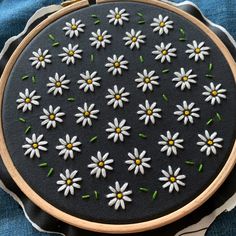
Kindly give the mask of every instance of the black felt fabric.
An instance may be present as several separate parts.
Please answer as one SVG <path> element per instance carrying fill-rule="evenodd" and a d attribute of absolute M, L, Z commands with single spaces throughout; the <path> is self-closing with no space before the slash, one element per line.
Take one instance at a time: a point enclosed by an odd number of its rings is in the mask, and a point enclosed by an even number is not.
<path fill-rule="evenodd" d="M 198 28 L 177 15 L 155 7 L 142 4 L 121 3 L 117 4 L 113 3 L 90 7 L 71 14 L 59 20 L 42 31 L 27 47 L 18 60 L 10 76 L 4 95 L 4 106 L 3 119 L 4 133 L 10 154 L 18 170 L 32 188 L 47 201 L 63 211 L 84 219 L 109 223 L 125 223 L 138 222 L 162 216 L 184 205 L 193 199 L 206 188 L 217 175 L 227 159 L 235 138 L 235 85 L 232 74 L 227 63 L 220 52 L 207 36 Z M 43 154 L 39 161 L 36 157 L 33 161 L 24 156 L 21 146 L 24 142 L 24 133 L 25 125 L 16 121 L 18 117 L 25 117 L 32 126 L 32 132 L 42 133 L 49 142 L 49 151 Z M 133 202 L 127 205 L 127 211 L 115 211 L 107 206 L 107 200 L 104 195 L 109 193 L 108 186 L 113 185 L 116 180 L 122 183 L 129 182 L 129 188 L 133 190 Z M 175 168 L 179 166 L 187 177 L 186 182 L 186 187 L 181 189 L 180 193 L 169 194 L 167 190 L 163 190 L 157 178 L 161 176 L 160 169 L 166 169 L 169 164 Z M 208 85 L 212 81 L 203 76 L 207 73 L 209 61 L 213 63 L 214 69 L 213 74 L 215 83 L 222 83 L 227 90 L 227 99 L 220 104 L 212 108 L 209 103 L 205 103 L 201 94 L 203 90 L 203 85 Z M 127 171 L 127 167 L 123 162 L 128 158 L 127 153 L 135 147 L 147 150 L 148 155 L 152 158 L 152 169 L 146 171 L 145 176 L 135 176 Z M 89 174 L 87 166 L 90 162 L 90 156 L 95 155 L 98 150 L 105 152 L 109 152 L 111 157 L 115 160 L 113 172 L 109 173 L 106 180 L 97 180 Z M 63 172 L 66 168 L 79 170 L 79 174 L 83 179 L 81 191 L 77 191 L 74 197 L 65 197 L 57 192 L 56 182 L 59 178 L 59 173 Z M 199 152 L 199 147 L 195 145 L 198 140 L 197 133 L 203 133 L 205 129 L 218 132 L 219 136 L 224 138 L 224 148 L 215 156 L 207 157 Z M 52 48 L 48 37 L 49 33 L 55 35 L 61 45 L 66 46 L 70 43 L 75 44 L 79 43 L 83 51 L 83 59 L 74 65 L 67 66 L 61 63 L 57 54 L 62 52 L 62 48 Z M 82 152 L 73 160 L 64 161 L 58 154 L 54 147 L 58 144 L 58 137 L 64 137 L 66 133 L 77 135 L 82 143 Z M 179 132 L 184 140 L 184 151 L 180 151 L 178 156 L 167 157 L 161 152 L 158 143 L 161 133 L 168 131 Z M 124 143 L 114 144 L 108 140 L 105 130 L 108 121 L 112 121 L 114 117 L 125 118 L 132 129 L 130 138 L 126 138 Z M 145 99 L 156 102 L 163 111 L 161 120 L 154 126 L 146 126 L 138 120 L 136 113 L 139 103 L 144 103 Z M 196 103 L 201 109 L 201 118 L 195 121 L 194 125 L 186 126 L 178 122 L 173 114 L 176 104 L 181 104 L 183 100 Z M 123 110 L 114 111 L 111 107 L 106 106 L 105 96 L 109 87 L 115 84 L 125 87 L 131 93 L 130 102 Z M 85 101 L 90 103 L 94 102 L 100 111 L 99 120 L 94 122 L 91 128 L 83 128 L 75 124 L 75 115 L 77 106 L 82 106 Z M 49 131 L 40 125 L 39 117 L 42 113 L 42 108 L 51 105 L 59 105 L 66 114 L 63 124 Z M 24 114 L 16 110 L 16 100 L 20 91 L 24 91 L 25 88 L 34 89 L 42 96 L 39 107 L 34 107 L 33 113 Z M 174 88 L 174 84 L 171 80 L 174 72 L 178 71 L 181 67 L 192 69 L 198 74 L 197 85 L 193 86 L 191 91 L 181 92 Z M 160 85 L 151 92 L 143 93 L 137 89 L 134 81 L 137 72 L 141 72 L 145 68 L 149 70 L 154 69 L 160 77 Z M 195 39 L 199 41 L 205 41 L 207 45 L 211 47 L 211 56 L 207 58 L 204 63 L 195 63 L 189 60 L 184 52 L 188 43 Z M 84 94 L 76 84 L 80 72 L 97 70 L 102 79 L 102 86 L 96 90 L 94 94 Z M 62 97 L 55 97 L 48 95 L 46 85 L 49 76 L 53 76 L 55 72 L 67 74 L 67 78 L 71 80 L 70 90 L 65 92 Z M 178 57 L 169 65 L 156 62 L 151 54 L 155 44 L 162 42 L 171 42 L 177 49 Z M 115 54 L 124 54 L 129 63 L 129 70 L 115 78 L 107 72 L 104 66 L 107 57 Z M 175 29 L 167 36 L 161 37 L 153 33 L 149 25 L 159 13 L 168 14 L 175 23 Z M 49 48 L 53 58 L 53 63 L 44 70 L 37 71 L 31 67 L 28 59 L 33 51 L 40 47 L 44 49 Z M 124 46 L 122 38 L 132 27 L 136 30 L 141 29 L 147 37 L 147 42 L 140 50 L 131 52 L 129 48 Z M 112 45 L 108 45 L 106 49 L 97 51 L 91 47 L 88 39 L 92 31 L 96 31 L 97 28 L 106 29 L 112 34 Z M 121 27 L 115 27 L 108 24 L 106 17 L 108 10 L 116 6 L 125 8 L 131 14 L 130 22 Z M 81 18 L 86 25 L 85 33 L 81 34 L 79 38 L 71 39 L 65 37 L 62 31 L 65 21 L 69 21 L 72 17 Z M 45 170 L 38 168 L 38 164 L 45 161 L 56 170 L 54 175 L 47 179 Z M 190 159 L 204 164 L 204 172 L 199 174 L 196 167 L 186 166 L 183 162 Z M 84 194 L 92 194 L 95 189 L 101 193 L 101 198 L 98 202 L 92 199 L 85 201 L 80 198 Z M 223 117 L 222 122 L 216 122 L 211 126 L 206 126 L 206 122 L 218 111 Z M 20 77 L 25 74 L 36 75 L 38 83 L 34 84 L 29 80 L 21 81 Z M 180 27 L 185 29 L 187 36 L 187 43 L 178 42 Z M 143 12 L 146 22 L 145 27 L 137 23 L 139 18 L 136 12 Z M 90 14 L 97 14 L 101 20 L 101 25 L 94 25 Z M 156 190 L 160 193 L 155 201 L 151 201 L 151 193 Z M 88 143 L 90 138 L 98 134 L 98 141 L 92 145 Z M 149 193 L 142 193 L 138 191 L 138 187 L 146 187 L 150 189 Z M 148 135 L 148 139 L 144 140 L 138 137 L 138 133 L 144 133 Z M 76 101 L 70 104 L 66 99 L 71 96 L 76 97 Z M 161 98 L 164 92 L 169 98 L 168 104 Z M 95 60 L 92 64 L 89 60 L 91 52 L 95 55 Z M 170 69 L 170 73 L 162 75 L 161 71 L 166 68 Z M 139 58 L 141 54 L 144 58 L 144 64 L 140 63 Z"/>

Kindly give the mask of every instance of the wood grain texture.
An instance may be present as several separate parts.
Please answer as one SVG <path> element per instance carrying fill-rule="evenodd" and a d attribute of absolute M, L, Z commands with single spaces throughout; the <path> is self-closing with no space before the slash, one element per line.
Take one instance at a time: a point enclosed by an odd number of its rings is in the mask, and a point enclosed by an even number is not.
<path fill-rule="evenodd" d="M 81 228 L 97 232 L 114 233 L 134 233 L 149 230 L 163 226 L 175 221 L 185 216 L 200 206 L 212 196 L 225 180 L 234 166 L 236 161 L 236 141 L 228 159 L 228 160 L 215 180 L 195 199 L 183 207 L 174 212 L 160 218 L 140 223 L 132 224 L 115 225 L 92 222 L 77 218 L 63 212 L 53 206 L 40 197 L 36 192 L 34 192 L 21 176 L 14 165 L 7 149 L 3 133 L 2 121 L 1 119 L 0 134 L 0 150 L 1 156 L 6 167 L 15 182 L 29 199 L 44 211 L 56 218 L 69 224 Z M 75 10 L 88 6 L 89 4 L 86 0 L 82 0 L 71 5 L 53 14 L 31 31 L 16 49 L 6 66 L 1 78 L 0 85 L 0 112 L 2 115 L 2 103 L 5 86 L 12 69 L 17 59 L 23 50 L 40 31 L 59 18 Z M 201 22 L 187 13 L 171 5 L 155 0 L 143 1 L 145 0 L 137 0 L 129 2 L 139 2 L 151 4 L 168 10 L 176 13 L 182 16 L 196 25 L 207 34 L 222 52 L 230 67 L 234 76 L 236 82 L 236 63 L 226 47 L 218 37 Z M 98 0 L 97 3 L 100 4 L 107 2 L 113 2 L 108 0 Z"/>

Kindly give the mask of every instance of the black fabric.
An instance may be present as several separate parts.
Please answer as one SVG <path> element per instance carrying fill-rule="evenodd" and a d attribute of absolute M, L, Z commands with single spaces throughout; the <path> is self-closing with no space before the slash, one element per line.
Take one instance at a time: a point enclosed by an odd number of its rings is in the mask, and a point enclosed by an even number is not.
<path fill-rule="evenodd" d="M 162 235 L 170 235 L 170 231 L 167 231 L 170 230 L 170 227 L 166 227 L 163 229 L 163 233 L 162 230 L 160 231 Z M 204 214 L 206 214 L 206 212 L 204 212 L 206 209 L 203 210 L 203 211 L 199 210 L 195 212 L 196 215 L 198 213 L 199 214 L 200 211 L 200 215 L 199 216 L 203 213 Z M 45 213 L 40 214 L 40 218 L 41 220 L 39 220 L 42 223 L 42 219 L 46 218 L 44 217 Z M 195 218 L 194 217 L 191 217 L 191 218 L 189 217 L 187 221 L 188 223 L 193 223 L 193 222 L 189 222 L 190 219 L 194 219 L 194 220 L 197 219 L 197 217 Z M 57 221 L 54 221 L 54 219 L 51 219 L 53 224 L 55 225 L 55 224 L 58 224 Z M 69 232 L 67 231 L 67 227 L 64 226 L 63 224 L 60 228 L 64 228 L 65 227 L 65 231 L 62 232 L 65 232 L 66 231 Z M 180 227 L 178 230 L 183 227 L 184 224 L 183 221 L 181 222 Z M 208 213 L 211 211 L 211 208 L 209 206 L 207 208 L 209 210 L 209 212 L 207 212 Z M 66 235 L 73 235 L 72 231 L 73 232 L 73 230 L 70 231 L 71 233 L 68 234 Z M 35 216 L 37 218 L 39 217 L 39 214 L 35 214 Z M 34 214 L 32 214 L 34 211 L 32 212 L 32 211 L 30 211 L 32 215 L 32 217 L 34 217 Z M 55 180 L 57 180 L 58 176 L 55 176 Z M 173 87 L 173 84 L 170 83 L 170 86 L 172 86 Z M 226 142 L 224 142 L 224 147 L 226 145 Z M 221 165 L 219 165 L 219 169 L 223 162 L 221 163 Z M 175 229 L 177 229 L 178 228 L 178 226 L 175 226 L 176 228 Z M 73 161 L 70 161 L 72 164 L 73 165 Z M 162 205 L 162 204 L 158 203 L 158 207 L 159 207 L 159 204 Z M 222 71 L 220 69 L 219 72 L 221 72 L 222 73 Z M 14 101 L 15 98 L 14 97 L 12 101 Z M 163 158 L 167 158 L 163 155 Z M 164 232 L 167 232 L 167 234 L 164 234 Z M 37 84 L 37 85 L 42 87 L 42 86 Z M 227 191 L 224 191 L 225 194 Z M 28 205 L 31 206 L 31 203 Z M 164 77 L 165 75 L 160 77 Z M 212 205 L 210 203 L 207 204 Z M 206 67 L 207 63 L 205 64 Z M 186 29 L 186 32 L 187 32 L 187 29 Z M 174 68 L 173 71 L 175 71 Z M 234 85 L 232 86 L 234 88 Z M 160 138 L 157 136 L 157 138 Z M 191 158 L 194 158 L 191 156 Z M 207 164 L 206 164 L 206 167 L 207 167 Z M 156 176 L 156 178 L 159 176 Z M 186 191 L 186 190 L 183 190 L 183 191 Z M 45 223 L 42 224 L 45 225 Z M 178 223 L 175 224 L 178 225 Z M 88 233 L 88 236 L 90 233 Z M 210 82 L 207 81 L 208 83 Z M 233 192 L 230 193 L 229 195 Z M 113 32 L 112 34 L 114 34 Z M 173 69 L 171 68 L 171 70 Z M 226 114 L 224 116 L 226 116 Z M 229 121 L 229 123 L 231 122 Z M 163 193 L 165 192 L 163 191 Z M 35 208 L 34 206 L 33 208 Z M 111 208 L 110 210 L 112 210 Z M 199 219 L 201 218 L 199 217 Z M 68 18 L 69 19 L 70 17 Z M 219 52 L 216 52 L 219 53 Z M 166 65 L 165 65 L 166 68 Z M 218 73 L 215 73 L 218 74 Z M 45 90 L 45 87 L 44 90 Z M 225 113 L 225 110 L 224 113 Z M 221 125 L 222 125 L 222 122 Z M 217 159 L 217 156 L 216 159 Z M 22 164 L 23 164 L 23 161 Z M 36 166 L 35 164 L 34 165 Z M 198 173 L 195 173 L 198 174 Z M 64 198 L 61 198 L 64 199 Z M 105 201 L 104 201 L 105 204 Z M 202 209 L 202 208 L 199 208 Z M 51 225 L 51 224 L 48 224 Z M 60 40 L 61 41 L 61 39 Z M 211 46 L 212 47 L 212 45 Z M 128 51 L 128 49 L 127 50 Z M 232 51 L 232 49 L 231 50 Z M 111 53 L 110 54 L 111 55 Z M 45 83 L 45 81 L 44 82 Z M 45 84 L 44 85 L 45 86 Z M 18 87 L 19 88 L 19 86 Z M 164 166 L 163 167 L 164 168 Z M 227 196 L 228 197 L 228 195 Z M 54 229 L 55 230 L 55 228 Z M 155 232 L 156 233 L 156 231 Z M 84 234 L 84 232 L 83 233 Z"/>

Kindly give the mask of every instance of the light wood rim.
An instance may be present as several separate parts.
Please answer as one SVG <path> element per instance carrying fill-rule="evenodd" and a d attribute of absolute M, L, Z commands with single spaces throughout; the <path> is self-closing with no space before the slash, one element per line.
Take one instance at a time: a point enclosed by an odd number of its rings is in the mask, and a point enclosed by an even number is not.
<path fill-rule="evenodd" d="M 235 142 L 229 158 L 219 174 L 216 178 L 199 196 L 183 207 L 165 216 L 156 219 L 138 223 L 117 225 L 92 222 L 78 218 L 63 212 L 47 202 L 38 195 L 25 181 L 21 176 L 15 167 L 8 152 L 3 134 L 2 119 L 2 115 L 0 118 L 1 123 L 0 128 L 0 151 L 3 162 L 14 181 L 28 198 L 45 212 L 62 221 L 71 225 L 87 230 L 106 233 L 117 233 L 121 234 L 126 233 L 135 233 L 154 229 L 171 223 L 183 217 L 193 211 L 205 202 L 212 196 L 225 180 L 234 166 L 236 161 L 236 142 Z M 39 32 L 48 25 L 59 18 L 75 10 L 80 9 L 89 5 L 88 0 L 83 0 L 73 4 L 51 15 L 30 32 L 20 44 L 14 52 L 9 60 L 1 77 L 0 86 L 0 114 L 2 114 L 2 103 L 5 86 L 9 75 L 18 57 L 24 49 L 38 32 Z M 164 8 L 176 13 L 184 17 L 202 29 L 215 43 L 224 55 L 233 73 L 236 82 L 236 66 L 235 61 L 226 47 L 216 34 L 215 34 L 201 22 L 186 12 L 166 3 L 155 0 L 151 0 L 147 1 L 143 0 L 131 0 L 129 1 L 147 3 Z M 113 2 L 111 1 L 101 0 L 97 0 L 97 3 Z"/>

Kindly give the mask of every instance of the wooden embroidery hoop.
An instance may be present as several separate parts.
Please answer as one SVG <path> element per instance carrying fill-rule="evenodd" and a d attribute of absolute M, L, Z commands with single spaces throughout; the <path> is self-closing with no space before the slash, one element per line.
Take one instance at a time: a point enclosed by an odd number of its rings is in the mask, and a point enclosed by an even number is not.
<path fill-rule="evenodd" d="M 219 174 L 213 182 L 197 197 L 192 201 L 183 207 L 169 214 L 159 218 L 139 223 L 116 225 L 92 222 L 78 218 L 63 212 L 47 202 L 38 195 L 25 181 L 19 173 L 13 163 L 7 149 L 3 133 L 2 121 L 2 117 L 1 115 L 0 136 L 0 152 L 3 162 L 12 178 L 26 196 L 35 204 L 47 213 L 60 220 L 71 225 L 87 230 L 106 233 L 117 233 L 121 234 L 126 233 L 135 233 L 154 229 L 171 223 L 187 215 L 199 207 L 211 197 L 223 183 L 233 168 L 236 162 L 236 141 L 234 144 L 233 148 L 227 161 Z M 73 4 L 69 5 L 48 17 L 47 19 L 42 22 L 29 33 L 19 45 L 12 55 L 5 68 L 0 81 L 0 114 L 2 114 L 2 103 L 5 86 L 12 69 L 17 59 L 23 50 L 38 33 L 47 26 L 59 18 L 73 11 L 89 6 L 88 0 L 74 0 Z M 222 52 L 230 67 L 234 76 L 236 82 L 236 64 L 232 56 L 226 47 L 216 34 L 212 32 L 209 28 L 197 19 L 184 11 L 177 8 L 169 4 L 156 0 L 151 0 L 147 1 L 143 0 L 128 0 L 131 2 L 139 2 L 154 5 L 176 13 L 182 16 L 196 25 L 208 35 Z M 97 4 L 109 2 L 113 2 L 113 0 L 97 0 Z"/>

